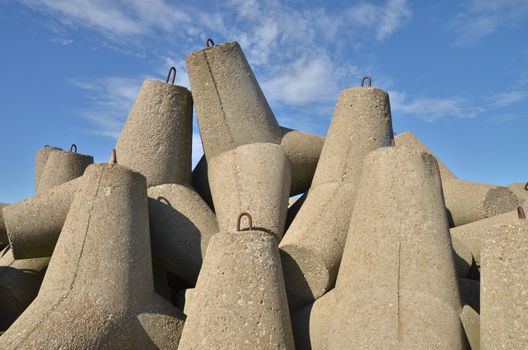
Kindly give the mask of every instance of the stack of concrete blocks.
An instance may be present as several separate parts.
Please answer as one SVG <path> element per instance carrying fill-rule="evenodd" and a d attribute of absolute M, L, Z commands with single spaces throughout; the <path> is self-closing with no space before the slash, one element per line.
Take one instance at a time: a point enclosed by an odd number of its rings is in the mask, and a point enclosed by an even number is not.
<path fill-rule="evenodd" d="M 0 204 L 0 318 L 0 349 L 64 348 L 259 349 L 528 349 L 525 327 L 528 322 L 527 266 L 528 228 L 523 204 L 528 198 L 528 184 L 516 183 L 503 187 L 460 180 L 411 132 L 393 135 L 389 96 L 384 90 L 367 86 L 346 89 L 341 93 L 326 138 L 279 126 L 241 49 L 237 43 L 213 44 L 188 56 L 186 61 L 192 92 L 173 83 L 177 72 L 172 67 L 166 81 L 145 80 L 112 153 L 110 164 L 91 165 L 94 158 L 78 153 L 74 144 L 68 152 L 49 145 L 36 152 L 35 196 L 14 204 Z M 191 173 L 192 119 L 194 104 L 205 154 Z"/>

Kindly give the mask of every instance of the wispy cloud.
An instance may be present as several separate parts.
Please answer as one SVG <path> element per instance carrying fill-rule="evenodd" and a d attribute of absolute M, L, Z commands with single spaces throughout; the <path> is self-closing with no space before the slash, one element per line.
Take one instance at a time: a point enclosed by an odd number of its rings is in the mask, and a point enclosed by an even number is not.
<path fill-rule="evenodd" d="M 498 107 L 505 107 L 522 101 L 528 98 L 528 91 L 522 91 L 519 90 L 515 91 L 502 92 L 497 94 L 491 97 L 490 100 L 492 105 Z"/>
<path fill-rule="evenodd" d="M 517 27 L 528 22 L 528 1 L 524 0 L 466 0 L 463 6 L 463 10 L 459 12 L 451 23 L 449 27 L 455 34 L 455 45 L 460 46 L 470 46 L 480 42 L 493 34 L 503 28 L 508 28 Z"/>

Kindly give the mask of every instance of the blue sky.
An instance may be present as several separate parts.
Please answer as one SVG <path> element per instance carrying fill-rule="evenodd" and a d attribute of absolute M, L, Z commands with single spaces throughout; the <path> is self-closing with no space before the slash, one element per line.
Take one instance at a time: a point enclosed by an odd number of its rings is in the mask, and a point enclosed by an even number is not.
<path fill-rule="evenodd" d="M 387 90 L 390 95 L 395 132 L 413 131 L 461 178 L 481 182 L 503 184 L 528 181 L 528 11 L 528 0 L 407 1 L 403 0 L 359 1 L 253 1 L 231 0 L 219 2 L 199 1 L 139 0 L 92 1 L 80 0 L 0 0 L 0 161 L 0 202 L 13 202 L 33 195 L 34 153 L 46 143 L 67 149 L 71 143 L 77 143 L 80 152 L 91 154 L 100 162 L 107 160 L 142 82 L 146 78 L 164 79 L 171 64 L 178 68 L 177 84 L 189 87 L 184 60 L 190 52 L 203 48 L 209 36 L 217 42 L 239 41 L 280 124 L 325 135 L 341 89 L 358 85 L 361 76 L 371 73 L 374 85 Z M 192 157 L 196 161 L 201 155 L 201 145 L 195 125 Z"/>

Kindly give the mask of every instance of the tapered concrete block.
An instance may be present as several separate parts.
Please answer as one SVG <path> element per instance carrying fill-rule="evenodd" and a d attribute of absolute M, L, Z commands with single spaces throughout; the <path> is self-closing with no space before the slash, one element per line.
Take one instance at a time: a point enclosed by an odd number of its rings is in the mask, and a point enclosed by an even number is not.
<path fill-rule="evenodd" d="M 193 53 L 186 58 L 186 64 L 193 95 L 200 132 L 205 154 L 208 161 L 224 152 L 232 150 L 239 146 L 256 143 L 272 143 L 279 144 L 281 137 L 279 126 L 245 57 L 237 41 L 213 46 Z"/>
<path fill-rule="evenodd" d="M 460 316 L 468 342 L 469 342 L 471 350 L 480 350 L 480 317 L 478 313 L 469 306 L 465 305 L 462 310 Z"/>
<path fill-rule="evenodd" d="M 48 158 L 51 153 L 56 150 L 63 150 L 60 148 L 47 145 L 37 151 L 35 155 L 35 193 L 39 193 L 39 185 L 40 179 Z"/>
<path fill-rule="evenodd" d="M 515 223 L 496 226 L 494 234 L 487 237 L 483 243 L 482 254 L 481 279 L 481 313 L 480 336 L 482 349 L 528 349 L 528 333 L 526 328 L 528 321 L 528 219 L 522 219 Z"/>
<path fill-rule="evenodd" d="M 135 349 L 158 348 L 176 348 L 183 324 L 183 314 L 154 294 L 148 225 L 148 213 L 146 181 L 143 176 L 117 164 L 91 165 L 81 179 L 80 189 L 76 194 L 37 298 L 0 339 L 0 349 L 66 348 L 124 348 Z"/>
<path fill-rule="evenodd" d="M 490 185 L 456 179 L 452 179 L 443 182 L 443 187 L 446 206 L 450 214 L 450 223 L 452 227 L 459 226 L 490 217 L 505 213 L 515 209 L 518 205 L 516 196 L 507 187 Z"/>
<path fill-rule="evenodd" d="M 330 324 L 333 316 L 336 311 L 337 300 L 333 289 L 320 298 L 308 305 L 295 312 L 292 317 L 292 324 L 294 337 L 295 341 L 296 349 L 305 349 L 320 350 L 327 349 L 327 338 Z"/>
<path fill-rule="evenodd" d="M 0 203 L 0 244 L 7 244 L 9 243 L 7 233 L 3 216 L 3 208 L 9 205 L 5 203 Z"/>
<path fill-rule="evenodd" d="M 497 231 L 497 227 L 507 224 L 514 224 L 520 221 L 518 210 L 513 210 L 506 213 L 480 220 L 464 225 L 450 229 L 451 237 L 461 242 L 470 249 L 477 265 L 480 266 L 480 257 L 481 245 L 484 239 Z M 528 210 L 523 209 L 523 212 L 528 212 Z"/>
<path fill-rule="evenodd" d="M 332 319 L 328 339 L 328 349 L 465 349 L 465 341 L 458 314 L 461 308 L 451 242 L 442 194 L 441 182 L 437 163 L 432 155 L 405 148 L 391 147 L 372 151 L 365 160 L 356 201 L 350 224 L 350 229 L 336 285 L 338 302 L 335 315 Z"/>
<path fill-rule="evenodd" d="M 50 258 L 44 258 L 15 260 L 11 251 L 9 248 L 5 248 L 0 254 L 0 331 L 5 331 L 22 313 L 27 308 L 37 295 L 47 266 L 49 262 Z"/>
<path fill-rule="evenodd" d="M 193 189 L 187 186 L 175 184 L 166 184 L 148 188 L 149 201 L 149 213 L 152 249 L 153 259 L 168 270 L 182 278 L 190 284 L 194 285 L 198 276 L 210 237 L 219 231 L 215 215 L 207 205 Z"/>
<path fill-rule="evenodd" d="M 508 186 L 508 187 L 517 197 L 519 205 L 523 204 L 524 202 L 528 201 L 528 182 L 524 183 L 513 183 Z"/>
<path fill-rule="evenodd" d="M 145 80 L 127 119 L 115 148 L 118 163 L 128 167 L 143 174 L 147 179 L 147 186 L 153 186 L 168 183 L 190 184 L 192 140 L 192 111 L 193 103 L 191 93 L 184 87 L 174 85 L 156 80 Z"/>
<path fill-rule="evenodd" d="M 456 270 L 459 277 L 466 277 L 469 273 L 475 264 L 472 254 L 470 250 L 466 245 L 456 238 L 452 237 L 452 242 L 454 254 L 454 258 Z"/>
<path fill-rule="evenodd" d="M 290 185 L 290 164 L 280 146 L 273 144 L 258 143 L 244 145 L 215 157 L 208 164 L 209 177 L 216 214 L 220 231 L 227 232 L 235 229 L 233 218 L 238 216 L 239 212 L 247 212 L 254 213 L 253 218 L 254 227 L 274 235 L 278 241 L 283 235 L 288 203 L 288 196 Z"/>
<path fill-rule="evenodd" d="M 392 127 L 388 93 L 376 88 L 350 88 L 341 93 L 321 154 L 313 180 L 305 201 L 280 244 L 281 254 L 290 306 L 294 309 L 321 296 L 333 286 L 346 239 L 351 212 L 356 195 L 356 187 L 363 165 L 363 160 L 370 151 L 383 146 L 388 146 L 392 138 Z"/>
<path fill-rule="evenodd" d="M 400 146 L 432 154 L 434 156 L 433 152 L 414 134 L 408 131 L 401 133 L 397 134 L 394 138 L 396 146 Z M 437 161 L 442 181 L 453 179 L 457 178 L 451 170 L 439 159 L 435 157 Z"/>
<path fill-rule="evenodd" d="M 94 160 L 92 156 L 77 153 L 75 147 L 75 151 L 68 152 L 60 150 L 56 150 L 51 152 L 48 157 L 40 178 L 37 194 L 41 194 L 57 186 L 81 176 L 82 176 L 87 166 L 93 163 Z"/>
<path fill-rule="evenodd" d="M 319 158 L 324 142 L 325 138 L 321 136 L 287 128 L 281 126 L 281 147 L 290 161 L 291 169 L 291 176 L 290 197 L 302 193 L 309 189 Z M 193 171 L 192 178 L 192 185 L 208 205 L 213 209 L 213 204 L 207 174 L 208 171 L 206 158 L 203 155 Z"/>
<path fill-rule="evenodd" d="M 461 300 L 464 305 L 468 305 L 477 312 L 480 313 L 480 283 L 479 281 L 463 278 L 459 278 L 459 288 Z"/>
<path fill-rule="evenodd" d="M 276 239 L 268 233 L 254 229 L 249 230 L 221 232 L 211 238 L 195 290 L 193 292 L 192 301 L 180 343 L 179 350 L 193 349 L 294 349 L 294 345 L 281 266 Z"/>
<path fill-rule="evenodd" d="M 21 259 L 43 257 L 49 257 L 52 253 L 65 221 L 68 213 L 75 193 L 80 184 L 81 178 L 80 177 L 55 187 L 45 192 L 8 206 L 3 209 L 4 219 L 13 254 L 16 259 Z"/>

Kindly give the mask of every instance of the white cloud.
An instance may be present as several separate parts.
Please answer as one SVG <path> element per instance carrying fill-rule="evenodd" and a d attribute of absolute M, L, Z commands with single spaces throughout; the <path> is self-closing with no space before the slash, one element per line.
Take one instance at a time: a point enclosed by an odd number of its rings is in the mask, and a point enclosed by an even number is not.
<path fill-rule="evenodd" d="M 450 24 L 450 28 L 455 34 L 455 45 L 460 46 L 470 46 L 475 44 L 492 35 L 499 30 L 503 28 L 510 28 L 519 26 L 528 21 L 528 1 L 524 0 L 466 0 L 462 11 L 458 13 L 454 19 Z"/>
<path fill-rule="evenodd" d="M 494 96 L 492 96 L 490 100 L 492 105 L 498 107 L 505 107 L 519 102 L 527 98 L 528 98 L 528 91 L 509 91 L 507 92 L 503 92 L 499 93 Z"/>

